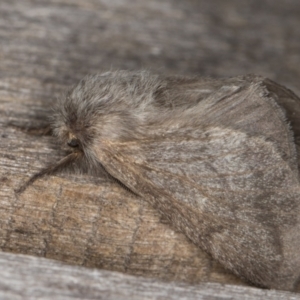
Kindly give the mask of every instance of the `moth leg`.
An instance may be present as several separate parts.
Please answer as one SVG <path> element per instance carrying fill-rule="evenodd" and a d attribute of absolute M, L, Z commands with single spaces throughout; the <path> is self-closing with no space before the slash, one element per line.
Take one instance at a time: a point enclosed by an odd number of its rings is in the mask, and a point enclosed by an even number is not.
<path fill-rule="evenodd" d="M 74 152 L 61 159 L 58 163 L 50 165 L 32 176 L 22 185 L 17 189 L 14 191 L 18 194 L 21 194 L 31 185 L 38 179 L 41 178 L 46 175 L 50 175 L 55 173 L 63 169 L 74 162 L 79 156 L 78 152 Z"/>

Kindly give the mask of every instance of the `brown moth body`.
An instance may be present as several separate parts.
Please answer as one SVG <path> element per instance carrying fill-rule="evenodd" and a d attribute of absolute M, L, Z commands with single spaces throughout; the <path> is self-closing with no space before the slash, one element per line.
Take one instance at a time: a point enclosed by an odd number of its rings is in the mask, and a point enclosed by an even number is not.
<path fill-rule="evenodd" d="M 268 81 L 256 76 L 241 77 L 223 80 L 158 76 L 145 71 L 137 72 L 118 71 L 88 76 L 72 89 L 58 102 L 52 120 L 53 132 L 63 143 L 68 145 L 73 152 L 59 163 L 37 174 L 30 182 L 42 175 L 64 168 L 69 164 L 96 175 L 106 174 L 137 195 L 149 202 L 167 218 L 172 226 L 186 234 L 190 240 L 209 253 L 231 271 L 259 286 L 292 290 L 297 282 L 300 272 L 300 230 L 298 166 L 294 137 L 296 130 L 285 121 L 291 111 L 288 104 L 280 103 L 266 88 Z M 300 122 L 294 116 L 295 129 Z"/>

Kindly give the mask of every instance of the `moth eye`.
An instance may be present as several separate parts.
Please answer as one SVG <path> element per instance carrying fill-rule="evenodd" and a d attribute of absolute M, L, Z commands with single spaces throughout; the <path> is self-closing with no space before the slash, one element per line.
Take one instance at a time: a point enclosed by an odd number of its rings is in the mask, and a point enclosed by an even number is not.
<path fill-rule="evenodd" d="M 75 138 L 71 138 L 73 139 L 68 140 L 67 145 L 73 148 L 80 146 L 79 145 L 79 140 Z"/>

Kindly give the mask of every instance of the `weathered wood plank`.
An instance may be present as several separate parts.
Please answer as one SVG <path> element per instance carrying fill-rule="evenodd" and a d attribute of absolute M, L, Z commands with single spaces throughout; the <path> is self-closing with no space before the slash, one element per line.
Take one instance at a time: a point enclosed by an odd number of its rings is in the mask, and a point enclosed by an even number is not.
<path fill-rule="evenodd" d="M 265 290 L 240 286 L 205 283 L 194 285 L 181 284 L 175 282 L 169 283 L 153 279 L 148 279 L 141 277 L 135 277 L 120 273 L 66 265 L 52 260 L 22 255 L 0 253 L 0 266 L 2 275 L 0 281 L 0 299 L 103 299 L 107 300 L 112 299 L 144 300 L 149 299 L 153 300 L 158 299 L 173 300 L 182 299 L 254 299 L 270 299 L 274 300 L 281 299 L 292 300 L 300 299 L 298 294 L 283 292 L 272 290 Z"/>

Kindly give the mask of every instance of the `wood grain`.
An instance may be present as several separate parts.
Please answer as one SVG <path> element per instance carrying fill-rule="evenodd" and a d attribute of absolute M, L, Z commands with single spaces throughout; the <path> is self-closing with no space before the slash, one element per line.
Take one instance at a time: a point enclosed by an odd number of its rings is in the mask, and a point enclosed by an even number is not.
<path fill-rule="evenodd" d="M 300 299 L 300 296 L 294 293 L 283 292 L 272 290 L 266 290 L 240 286 L 204 283 L 193 286 L 176 282 L 170 283 L 153 279 L 148 279 L 141 277 L 135 277 L 120 273 L 66 265 L 52 260 L 21 255 L 0 253 L 0 262 L 2 274 L 2 278 L 0 284 L 0 299 L 56 299 L 60 300 L 73 299 L 103 299 L 108 300 L 112 299 L 145 300 L 200 299 L 208 299 L 212 300 L 227 299 L 245 299 L 245 294 L 249 300 L 264 299 L 270 299 L 274 300 L 281 299 L 293 300 Z"/>

